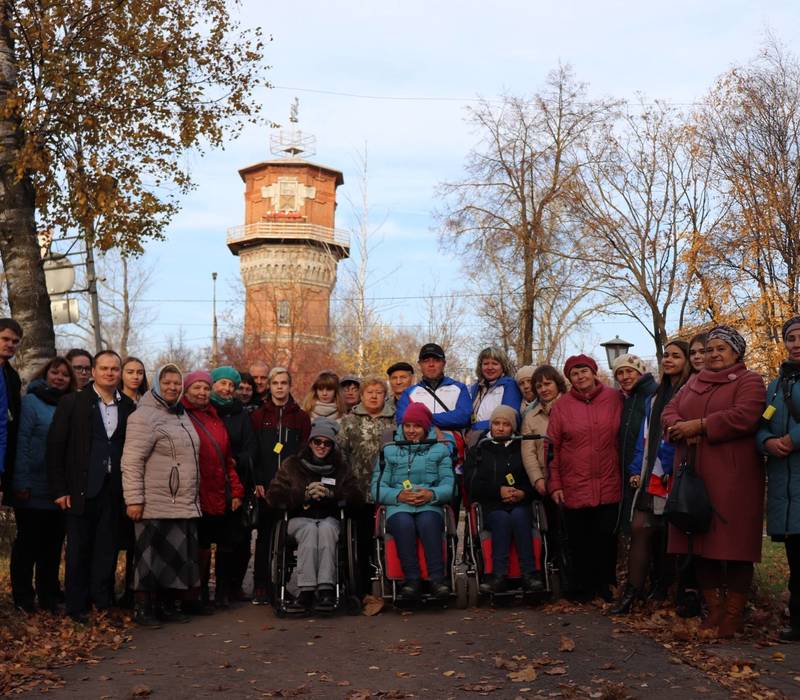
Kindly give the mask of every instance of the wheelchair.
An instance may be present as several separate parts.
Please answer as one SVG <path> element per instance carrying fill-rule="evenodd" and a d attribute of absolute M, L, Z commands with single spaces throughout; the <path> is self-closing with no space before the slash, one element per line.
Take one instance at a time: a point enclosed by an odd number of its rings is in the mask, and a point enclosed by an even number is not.
<path fill-rule="evenodd" d="M 405 578 L 394 537 L 388 532 L 386 525 L 386 506 L 376 505 L 374 532 L 374 555 L 371 563 L 372 571 L 371 595 L 387 601 L 399 608 L 409 604 L 397 594 Z M 424 586 L 429 579 L 424 549 L 421 539 L 417 538 L 417 554 L 423 587 L 419 600 L 413 602 L 423 604 L 432 603 L 445 606 L 454 598 L 459 607 L 466 608 L 466 599 L 462 600 L 457 594 L 457 590 L 465 581 L 456 564 L 456 558 L 458 541 L 454 510 L 447 504 L 443 505 L 444 526 L 442 537 L 442 546 L 445 575 L 450 587 L 450 600 L 435 599 Z M 385 469 L 384 448 L 393 445 L 404 446 L 414 444 L 434 444 L 438 441 L 429 439 L 414 443 L 407 441 L 395 441 L 384 444 L 379 454 L 380 477 Z"/>
<path fill-rule="evenodd" d="M 358 533 L 355 520 L 347 516 L 344 504 L 339 504 L 339 535 L 337 545 L 337 580 L 334 587 L 335 611 L 343 610 L 349 614 L 358 615 L 361 611 L 361 603 L 357 594 L 358 586 Z M 293 612 L 287 608 L 288 604 L 294 597 L 289 590 L 289 583 L 296 565 L 296 543 L 288 534 L 289 514 L 285 509 L 280 519 L 273 527 L 271 538 L 270 563 L 270 576 L 272 584 L 272 605 L 277 617 L 282 618 L 288 615 L 304 614 Z"/>
<path fill-rule="evenodd" d="M 479 503 L 467 499 L 464 551 L 464 561 L 466 582 L 461 591 L 457 591 L 470 607 L 477 605 L 483 596 L 488 597 L 492 603 L 522 598 L 539 599 L 548 595 L 556 600 L 561 594 L 561 571 L 550 555 L 550 530 L 544 502 L 536 497 L 530 504 L 532 515 L 531 534 L 534 558 L 538 572 L 542 579 L 543 590 L 534 592 L 524 590 L 522 586 L 522 576 L 516 542 L 512 539 L 509 552 L 508 589 L 501 593 L 484 593 L 479 588 L 485 576 L 492 574 L 492 534 L 485 526 L 482 509 Z M 540 435 L 529 434 L 512 437 L 508 440 L 526 440 L 543 439 Z M 491 438 L 486 436 L 474 448 L 478 450 Z"/>

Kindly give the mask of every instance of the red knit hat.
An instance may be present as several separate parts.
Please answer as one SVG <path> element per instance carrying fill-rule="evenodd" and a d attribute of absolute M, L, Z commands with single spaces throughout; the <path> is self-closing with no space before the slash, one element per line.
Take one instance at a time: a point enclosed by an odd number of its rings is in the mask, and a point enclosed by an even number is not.
<path fill-rule="evenodd" d="M 572 368 L 582 366 L 590 368 L 595 375 L 598 371 L 598 366 L 594 359 L 584 354 L 580 354 L 569 357 L 565 363 L 564 368 L 564 374 L 567 379 L 569 379 L 569 374 Z"/>
<path fill-rule="evenodd" d="M 403 416 L 402 421 L 403 424 L 412 423 L 419 425 L 427 431 L 431 428 L 433 422 L 431 412 L 424 404 L 417 402 L 410 403 Z"/>

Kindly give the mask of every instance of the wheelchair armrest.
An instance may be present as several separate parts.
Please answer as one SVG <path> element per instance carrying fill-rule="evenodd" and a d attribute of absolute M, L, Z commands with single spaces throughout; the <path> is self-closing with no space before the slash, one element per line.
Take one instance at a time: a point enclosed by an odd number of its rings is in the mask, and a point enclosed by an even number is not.
<path fill-rule="evenodd" d="M 483 514 L 481 505 L 477 502 L 471 502 L 469 512 L 470 518 L 471 532 L 475 537 L 484 529 L 483 520 Z"/>
<path fill-rule="evenodd" d="M 381 505 L 376 508 L 375 513 L 374 537 L 383 539 L 386 531 L 386 507 Z"/>
<path fill-rule="evenodd" d="M 445 531 L 448 536 L 457 536 L 457 525 L 453 508 L 448 503 L 443 506 L 444 519 L 445 521 Z"/>

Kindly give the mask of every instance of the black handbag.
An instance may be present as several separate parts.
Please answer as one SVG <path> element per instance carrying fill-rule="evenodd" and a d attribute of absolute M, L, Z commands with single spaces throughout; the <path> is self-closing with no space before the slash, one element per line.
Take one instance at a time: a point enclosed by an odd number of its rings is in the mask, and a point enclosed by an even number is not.
<path fill-rule="evenodd" d="M 258 528 L 261 514 L 261 500 L 254 492 L 246 495 L 239 510 L 240 521 L 243 528 L 250 530 Z"/>
<path fill-rule="evenodd" d="M 679 468 L 665 505 L 664 514 L 667 521 L 686 535 L 701 534 L 705 533 L 709 530 L 714 511 L 703 479 L 698 475 L 695 468 L 696 460 L 696 446 L 690 446 L 686 456 Z"/>

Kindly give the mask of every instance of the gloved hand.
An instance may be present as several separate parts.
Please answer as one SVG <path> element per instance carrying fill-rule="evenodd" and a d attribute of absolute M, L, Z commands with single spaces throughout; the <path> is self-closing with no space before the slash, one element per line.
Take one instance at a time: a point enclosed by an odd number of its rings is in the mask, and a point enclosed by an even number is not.
<path fill-rule="evenodd" d="M 330 497 L 332 496 L 331 490 L 320 482 L 313 482 L 308 484 L 305 491 L 306 500 L 319 500 Z"/>

